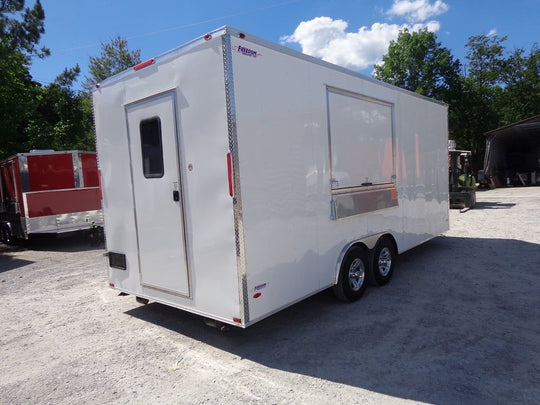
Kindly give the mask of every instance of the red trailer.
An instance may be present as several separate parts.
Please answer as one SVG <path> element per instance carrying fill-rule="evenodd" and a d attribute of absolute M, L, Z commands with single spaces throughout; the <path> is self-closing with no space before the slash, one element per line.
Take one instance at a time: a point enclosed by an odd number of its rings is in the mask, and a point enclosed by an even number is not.
<path fill-rule="evenodd" d="M 12 243 L 16 238 L 26 239 L 35 234 L 56 234 L 87 229 L 101 228 L 103 224 L 103 214 L 101 206 L 101 195 L 96 153 L 79 151 L 32 151 L 28 153 L 21 153 L 0 162 L 0 235 L 3 243 Z"/>

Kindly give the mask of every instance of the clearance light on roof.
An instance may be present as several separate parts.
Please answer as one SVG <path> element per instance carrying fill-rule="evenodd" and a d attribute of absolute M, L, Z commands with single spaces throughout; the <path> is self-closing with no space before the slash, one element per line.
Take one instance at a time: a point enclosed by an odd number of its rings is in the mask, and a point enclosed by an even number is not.
<path fill-rule="evenodd" d="M 139 64 L 134 66 L 133 68 L 136 72 L 137 71 L 146 67 L 154 63 L 154 58 L 152 58 L 148 60 Z"/>
<path fill-rule="evenodd" d="M 211 39 L 212 39 L 212 35 L 210 34 L 205 34 L 203 38 L 207 41 Z"/>
<path fill-rule="evenodd" d="M 244 33 L 240 33 L 238 34 L 239 38 L 244 39 L 245 38 L 245 34 Z"/>

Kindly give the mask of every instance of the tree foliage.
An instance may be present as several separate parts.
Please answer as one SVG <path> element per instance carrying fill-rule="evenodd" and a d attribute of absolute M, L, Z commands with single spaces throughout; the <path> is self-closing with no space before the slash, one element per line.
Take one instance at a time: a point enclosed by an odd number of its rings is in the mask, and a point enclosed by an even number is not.
<path fill-rule="evenodd" d="M 444 101 L 448 96 L 448 92 L 459 84 L 459 78 L 460 62 L 454 59 L 450 51 L 437 41 L 435 33 L 425 30 L 414 32 L 404 29 L 399 35 L 397 40 L 390 43 L 387 54 L 383 58 L 382 63 L 375 66 L 374 74 L 375 78 L 429 97 Z"/>
<path fill-rule="evenodd" d="M 117 35 L 110 43 L 101 43 L 101 53 L 99 57 L 90 57 L 89 68 L 90 77 L 87 77 L 83 87 L 89 90 L 96 84 L 113 75 L 121 72 L 140 63 L 140 50 L 129 51 L 127 40 Z"/>
<path fill-rule="evenodd" d="M 35 149 L 46 149 L 65 150 L 74 149 L 95 150 L 91 100 L 88 92 L 74 89 L 81 70 L 78 64 L 72 68 L 66 68 L 51 84 L 43 86 L 32 80 L 29 71 L 33 57 L 46 57 L 49 53 L 48 49 L 37 47 L 44 30 L 44 12 L 39 0 L 35 4 L 33 8 L 25 8 L 25 0 L 0 0 L 0 95 L 0 120 L 2 127 L 0 134 L 0 159 L 17 153 Z M 134 65 L 140 62 L 140 51 L 129 52 L 127 40 L 117 37 L 110 43 L 102 45 L 102 51 L 99 57 L 90 58 L 90 72 L 92 77 L 86 79 L 86 85 L 92 87 L 94 83 Z"/>
<path fill-rule="evenodd" d="M 450 51 L 439 42 L 435 33 L 427 31 L 411 32 L 405 28 L 390 45 L 382 63 L 374 67 L 374 77 L 414 92 L 443 101 L 449 105 L 449 128 L 451 138 L 456 139 L 459 148 L 472 150 L 478 166 L 482 163 L 485 144 L 484 132 L 536 115 L 540 113 L 540 51 L 536 43 L 529 52 L 519 48 L 509 52 L 505 44 L 506 37 L 478 35 L 470 37 L 467 43 L 466 65 L 455 59 Z M 15 153 L 37 148 L 56 149 L 79 149 L 92 150 L 94 146 L 91 102 L 88 91 L 73 90 L 80 74 L 79 66 L 64 70 L 53 83 L 43 86 L 33 80 L 29 72 L 33 57 L 47 57 L 49 50 L 38 45 L 44 30 L 45 14 L 40 0 L 36 0 L 33 7 L 25 7 L 25 0 L 0 0 L 0 121 L 2 125 L 0 133 L 0 159 Z M 100 55 L 89 58 L 89 77 L 85 77 L 83 87 L 88 90 L 104 79 L 140 63 L 140 50 L 130 51 L 126 40 L 119 36 L 107 43 L 102 43 Z"/>
<path fill-rule="evenodd" d="M 25 150 L 34 149 L 44 149 L 65 150 L 74 149 L 91 150 L 95 149 L 93 133 L 92 112 L 90 98 L 87 93 L 73 90 L 73 85 L 81 71 L 78 65 L 73 68 L 64 70 L 53 82 L 42 89 L 36 108 L 35 113 L 28 123 L 27 131 L 29 136 Z"/>
<path fill-rule="evenodd" d="M 510 53 L 504 44 L 508 37 L 492 36 L 471 36 L 466 46 L 468 50 L 466 57 L 468 64 L 463 77 L 463 91 L 460 98 L 463 106 L 460 118 L 463 127 L 457 138 L 462 147 L 470 149 L 475 152 L 477 160 L 483 159 L 485 144 L 484 132 L 522 120 L 540 113 L 540 55 L 537 44 L 533 46 L 528 57 L 523 49 L 519 48 Z"/>
<path fill-rule="evenodd" d="M 25 8 L 25 0 L 0 0 L 0 52 L 11 52 L 20 52 L 25 58 L 25 63 L 29 64 L 29 59 L 32 55 L 45 56 L 49 54 L 49 50 L 46 47 L 39 50 L 36 48 L 41 36 L 44 32 L 44 24 L 45 14 L 42 6 L 39 0 L 37 0 L 33 8 Z"/>
<path fill-rule="evenodd" d="M 0 134 L 0 158 L 17 152 L 19 145 L 27 140 L 25 129 L 29 118 L 35 110 L 35 101 L 38 97 L 39 91 L 39 84 L 33 81 L 29 73 L 32 56 L 45 57 L 49 51 L 45 48 L 37 49 L 37 45 L 44 30 L 44 12 L 39 0 L 37 0 L 33 8 L 25 8 L 24 0 L 1 0 L 0 5 L 0 119 L 3 128 Z"/>
<path fill-rule="evenodd" d="M 449 125 L 450 137 L 456 140 L 459 148 L 471 150 L 476 166 L 481 166 L 484 157 L 485 143 L 484 132 L 536 115 L 540 112 L 540 55 L 538 46 L 534 44 L 528 56 L 522 48 L 509 53 L 505 46 L 506 37 L 478 35 L 470 37 L 466 45 L 468 51 L 466 57 L 468 64 L 463 69 L 460 61 L 453 58 L 450 51 L 438 42 L 434 33 L 426 31 L 412 32 L 404 30 L 399 35 L 396 41 L 392 41 L 382 63 L 375 67 L 374 77 L 397 86 L 443 101 L 449 105 Z"/>

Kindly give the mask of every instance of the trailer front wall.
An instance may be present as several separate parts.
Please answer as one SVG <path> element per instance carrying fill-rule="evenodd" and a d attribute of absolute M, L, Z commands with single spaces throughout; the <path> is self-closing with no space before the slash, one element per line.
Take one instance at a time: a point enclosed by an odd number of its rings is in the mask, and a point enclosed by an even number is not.
<path fill-rule="evenodd" d="M 75 187 L 75 177 L 73 157 L 72 152 L 68 153 L 40 154 L 24 154 L 27 162 L 27 171 L 29 179 L 29 189 L 22 191 L 27 192 L 48 191 L 52 190 L 71 189 Z"/>
<path fill-rule="evenodd" d="M 50 151 L 32 151 L 28 153 L 20 153 L 2 163 L 2 206 L 0 207 L 1 219 L 9 223 L 14 237 L 27 238 L 32 234 L 68 232 L 90 228 L 94 225 L 101 226 L 103 222 L 103 214 L 101 210 L 101 200 L 97 170 L 96 154 L 92 152 L 70 151 Z"/>
<path fill-rule="evenodd" d="M 188 46 L 137 72 L 133 72 L 121 80 L 105 83 L 93 92 L 99 162 L 103 183 L 106 238 L 108 251 L 127 255 L 127 270 L 109 268 L 109 280 L 120 290 L 159 301 L 231 323 L 233 318 L 241 318 L 233 212 L 233 200 L 229 193 L 227 162 L 229 147 L 222 47 L 221 37 L 207 42 L 201 39 L 194 47 Z M 144 109 L 144 100 L 154 100 L 159 94 L 173 94 L 176 101 L 177 135 L 179 166 L 177 190 L 182 193 L 185 224 L 185 241 L 189 268 L 190 298 L 141 284 L 140 255 L 150 254 L 139 250 L 137 232 L 149 232 L 136 222 L 132 172 L 126 113 L 128 106 L 140 104 Z M 160 211 L 150 209 L 136 214 L 145 216 L 145 221 L 164 223 L 160 230 L 145 236 L 159 238 L 176 235 L 183 230 L 173 226 Z M 138 196 L 142 201 L 173 202 L 173 192 L 176 186 L 171 183 L 169 191 L 164 195 L 154 195 L 151 190 Z M 178 261 L 178 272 L 186 272 L 186 262 Z M 133 128 L 129 138 L 139 136 Z M 175 137 L 170 133 L 164 133 L 163 137 Z M 159 273 L 159 265 L 153 269 Z"/>
<path fill-rule="evenodd" d="M 296 57 L 259 44 L 233 38 L 232 47 L 238 140 L 249 311 L 249 321 L 253 322 L 291 303 L 332 285 L 335 281 L 338 261 L 342 249 L 355 240 L 383 232 L 391 233 L 397 240 L 399 251 L 407 250 L 447 229 L 446 143 L 446 107 L 369 80 L 348 74 L 319 62 L 308 63 L 305 57 Z M 372 173 L 386 181 L 395 174 L 396 205 L 385 204 L 379 209 L 371 209 L 364 213 L 333 220 L 331 206 L 332 194 L 331 157 L 329 133 L 329 89 L 340 89 L 375 101 L 384 107 L 385 116 L 393 115 L 392 136 L 384 128 L 383 143 L 392 138 L 391 153 L 383 145 L 374 150 L 365 142 L 359 146 L 353 135 L 348 139 L 359 159 L 367 153 L 379 153 L 392 161 Z M 360 178 L 360 173 L 348 173 Z"/>

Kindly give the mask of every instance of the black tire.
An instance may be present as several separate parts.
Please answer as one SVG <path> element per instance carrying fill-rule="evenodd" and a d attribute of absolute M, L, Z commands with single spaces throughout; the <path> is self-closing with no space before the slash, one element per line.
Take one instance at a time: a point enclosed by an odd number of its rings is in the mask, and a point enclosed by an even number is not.
<path fill-rule="evenodd" d="M 8 225 L 5 225 L 0 228 L 1 236 L 1 240 L 4 244 L 8 245 L 12 245 L 14 244 L 14 240 L 12 235 L 11 230 Z"/>
<path fill-rule="evenodd" d="M 474 190 L 473 189 L 470 193 L 470 202 L 469 206 L 471 209 L 474 208 L 474 207 L 476 203 L 476 194 Z"/>
<path fill-rule="evenodd" d="M 146 305 L 149 303 L 149 300 L 145 298 L 137 296 L 136 297 L 136 301 L 141 304 Z"/>
<path fill-rule="evenodd" d="M 366 251 L 363 247 L 357 246 L 353 246 L 348 251 L 341 265 L 337 284 L 333 288 L 333 292 L 338 299 L 348 302 L 354 302 L 361 298 L 366 287 L 366 275 L 368 267 L 368 256 Z"/>
<path fill-rule="evenodd" d="M 370 284 L 380 286 L 387 284 L 390 280 L 393 274 L 397 256 L 396 249 L 391 239 L 388 237 L 383 236 L 378 241 L 373 251 L 370 269 L 368 273 L 368 280 Z"/>

